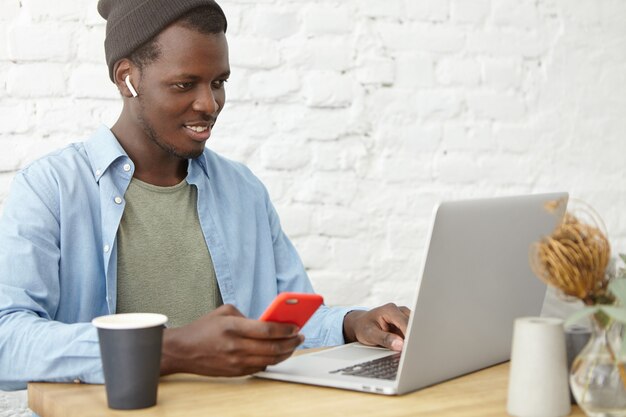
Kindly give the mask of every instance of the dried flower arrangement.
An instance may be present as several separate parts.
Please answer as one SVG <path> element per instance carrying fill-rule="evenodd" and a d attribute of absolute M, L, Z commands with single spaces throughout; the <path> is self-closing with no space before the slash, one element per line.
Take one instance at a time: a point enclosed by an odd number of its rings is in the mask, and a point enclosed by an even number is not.
<path fill-rule="evenodd" d="M 614 322 L 626 323 L 626 278 L 626 268 L 620 268 L 619 273 L 611 272 L 611 250 L 603 222 L 594 210 L 586 204 L 576 201 L 576 212 L 568 211 L 565 215 L 563 221 L 552 233 L 534 244 L 530 253 L 530 264 L 533 271 L 539 278 L 567 297 L 581 300 L 585 307 L 571 316 L 565 323 L 570 324 L 590 315 L 599 327 L 606 328 Z M 611 358 L 618 368 L 622 383 L 626 388 L 626 370 L 622 361 L 617 358 L 626 356 L 626 332 L 624 332 L 620 352 L 614 352 L 608 347 Z M 553 211 L 560 207 L 566 201 L 554 201 L 547 209 Z M 626 255 L 620 255 L 621 260 L 626 264 Z"/>

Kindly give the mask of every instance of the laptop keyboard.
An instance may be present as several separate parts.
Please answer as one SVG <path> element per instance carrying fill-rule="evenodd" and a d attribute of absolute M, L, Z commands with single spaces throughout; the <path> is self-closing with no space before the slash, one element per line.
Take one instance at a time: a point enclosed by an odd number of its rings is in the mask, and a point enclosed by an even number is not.
<path fill-rule="evenodd" d="M 401 354 L 397 353 L 385 357 L 365 362 L 348 367 L 330 371 L 331 374 L 340 373 L 343 375 L 347 375 L 389 380 L 394 380 L 396 377 L 399 365 Z"/>

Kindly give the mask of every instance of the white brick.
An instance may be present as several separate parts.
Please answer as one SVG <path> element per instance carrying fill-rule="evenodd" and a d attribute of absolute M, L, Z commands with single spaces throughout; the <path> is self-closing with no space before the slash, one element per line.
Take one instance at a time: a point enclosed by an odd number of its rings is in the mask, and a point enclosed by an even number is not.
<path fill-rule="evenodd" d="M 12 136 L 12 137 L 0 139 L 0 145 L 4 149 L 9 149 L 9 152 L 0 152 L 0 172 L 15 171 L 23 167 L 33 159 L 33 155 L 36 154 L 35 149 L 43 147 L 38 142 L 35 136 L 27 138 L 16 136 Z"/>
<path fill-rule="evenodd" d="M 457 152 L 446 152 L 437 157 L 434 164 L 434 169 L 435 177 L 439 182 L 454 184 L 472 184 L 477 182 L 482 179 L 482 172 L 476 159 L 470 154 L 460 154 Z"/>
<path fill-rule="evenodd" d="M 97 5 L 99 0 L 81 0 L 81 3 L 86 11 L 85 14 L 85 19 L 84 21 L 86 25 L 93 26 L 105 26 L 106 22 L 99 14 L 97 10 Z"/>
<path fill-rule="evenodd" d="M 330 248 L 329 238 L 318 236 L 310 236 L 303 238 L 297 238 L 293 239 L 294 246 L 296 247 L 306 269 L 322 270 L 328 267 L 332 260 L 331 247 Z"/>
<path fill-rule="evenodd" d="M 48 0 L 23 0 L 22 4 L 32 18 L 36 21 L 46 20 L 69 21 L 77 21 L 84 18 L 87 9 L 82 2 L 77 2 L 74 0 L 56 0 L 52 1 Z"/>
<path fill-rule="evenodd" d="M 475 86 L 479 84 L 481 80 L 481 66 L 476 60 L 470 59 L 448 58 L 441 60 L 437 66 L 437 78 L 439 83 L 446 86 L 451 85 L 456 85 Z"/>
<path fill-rule="evenodd" d="M 8 30 L 6 26 L 2 25 L 1 27 L 0 25 L 0 61 L 9 60 L 8 37 Z"/>
<path fill-rule="evenodd" d="M 527 30 L 536 28 L 538 24 L 537 10 L 535 1 L 521 0 L 497 0 L 493 6 L 493 22 L 497 25 L 508 28 L 515 28 Z"/>
<path fill-rule="evenodd" d="M 94 119 L 98 121 L 98 124 L 104 124 L 111 127 L 118 119 L 123 107 L 123 101 L 120 99 L 115 100 L 101 99 L 97 100 L 91 100 L 90 106 L 93 109 L 91 114 Z M 89 129 L 93 129 L 94 124 L 92 124 Z M 86 130 L 86 132 L 90 132 L 90 130 Z"/>
<path fill-rule="evenodd" d="M 488 18 L 490 11 L 490 0 L 452 0 L 451 9 L 452 21 L 462 23 L 481 24 Z"/>
<path fill-rule="evenodd" d="M 315 143 L 311 146 L 313 154 L 312 162 L 312 166 L 315 171 L 357 171 L 361 165 L 365 164 L 368 155 L 368 151 L 365 144 L 358 138 L 353 138 L 349 139 L 343 138 L 341 140 L 330 142 L 319 142 Z"/>
<path fill-rule="evenodd" d="M 279 170 L 289 171 L 298 169 L 306 166 L 310 160 L 310 150 L 301 144 L 293 144 L 283 143 L 273 144 L 264 144 L 261 149 L 261 158 L 264 169 Z"/>
<path fill-rule="evenodd" d="M 376 275 L 377 279 L 373 281 L 369 292 L 369 296 L 365 301 L 365 305 L 377 306 L 381 304 L 380 300 L 384 300 L 382 303 L 389 302 L 393 302 L 400 305 L 411 307 L 412 305 L 416 287 L 415 278 L 408 282 L 398 280 L 398 275 L 402 274 L 399 270 L 412 271 L 419 271 L 421 266 L 418 264 L 409 266 L 407 261 L 401 266 L 396 264 L 396 269 L 392 272 L 387 271 L 384 276 Z M 359 305 L 364 304 L 361 300 Z M 412 252 L 413 256 L 416 253 Z M 414 277 L 414 272 L 411 276 Z M 410 258 L 410 255 L 406 258 Z"/>
<path fill-rule="evenodd" d="M 305 32 L 309 35 L 314 36 L 333 34 L 341 34 L 350 33 L 354 27 L 354 11 L 348 5 L 339 3 L 330 5 L 316 3 L 315 5 L 309 5 L 304 8 L 302 12 Z"/>
<path fill-rule="evenodd" d="M 269 69 L 277 67 L 280 62 L 280 57 L 277 43 L 272 41 L 257 39 L 237 37 L 231 37 L 229 41 L 229 56 L 231 65 L 237 67 L 250 68 Z"/>
<path fill-rule="evenodd" d="M 377 0 L 360 0 L 358 3 L 358 13 L 365 16 L 377 18 L 380 17 L 387 17 L 396 18 L 404 15 L 404 4 L 402 0 L 387 0 L 383 1 Z"/>
<path fill-rule="evenodd" d="M 356 76 L 358 81 L 364 84 L 374 84 L 391 85 L 394 83 L 396 67 L 395 69 L 395 63 L 392 59 L 378 58 L 369 58 L 362 61 L 356 71 Z"/>
<path fill-rule="evenodd" d="M 7 86 L 6 84 L 7 76 L 12 65 L 9 65 L 0 63 L 0 98 L 6 98 L 8 95 L 6 92 Z M 0 105 L 3 101 L 0 99 Z"/>
<path fill-rule="evenodd" d="M 430 125 L 421 120 L 411 122 L 403 125 L 399 125 L 392 120 L 386 120 L 381 123 L 377 124 L 374 133 L 377 148 L 383 149 L 395 155 L 417 155 L 434 152 L 440 147 L 442 138 L 442 132 L 441 123 L 437 123 Z"/>
<path fill-rule="evenodd" d="M 19 15 L 21 6 L 20 0 L 0 0 L 0 21 L 11 21 Z"/>
<path fill-rule="evenodd" d="M 220 137 L 226 138 L 220 146 L 233 147 L 246 146 L 245 142 L 249 142 L 253 139 L 264 139 L 273 134 L 275 129 L 273 121 L 253 103 L 247 102 L 245 103 L 227 103 L 224 111 L 220 115 L 216 125 L 215 132 Z"/>
<path fill-rule="evenodd" d="M 419 91 L 415 96 L 416 109 L 421 117 L 428 119 L 433 119 L 440 120 L 453 118 L 459 115 L 461 111 L 461 101 L 455 94 L 450 91 L 442 90 L 433 90 L 431 91 L 425 90 L 423 91 Z"/>
<path fill-rule="evenodd" d="M 300 26 L 296 12 L 281 12 L 263 8 L 264 9 L 257 9 L 249 15 L 248 22 L 252 24 L 254 28 L 254 33 L 259 36 L 274 39 L 282 39 L 294 35 L 299 31 Z"/>
<path fill-rule="evenodd" d="M 231 35 L 239 35 L 241 32 L 241 27 L 242 13 L 245 7 L 247 6 L 243 6 L 230 1 L 222 1 L 218 3 L 223 10 L 227 19 L 227 38 Z"/>
<path fill-rule="evenodd" d="M 269 192 L 270 198 L 274 205 L 280 208 L 279 214 L 282 222 L 283 222 L 283 213 L 287 204 L 293 207 L 293 202 L 290 195 L 287 195 L 292 178 L 285 175 L 285 173 L 280 171 L 265 171 L 258 170 L 253 171 L 261 180 Z M 289 225 L 290 223 L 289 214 L 286 212 L 287 219 L 284 220 Z M 228 155 L 228 154 L 218 151 L 223 155 Z M 292 225 L 287 227 L 291 227 L 289 230 L 293 229 Z M 210 147 L 214 150 L 214 145 Z M 292 236 L 290 233 L 288 236 Z"/>
<path fill-rule="evenodd" d="M 363 215 L 357 211 L 349 208 L 328 206 L 324 206 L 315 212 L 315 219 L 313 225 L 315 230 L 320 234 L 326 236 L 347 238 L 355 236 L 363 231 L 365 223 Z"/>
<path fill-rule="evenodd" d="M 403 88 L 410 88 L 433 87 L 435 84 L 435 66 L 433 58 L 429 54 L 408 52 L 398 54 L 396 60 L 396 70 L 397 72 L 395 86 Z"/>
<path fill-rule="evenodd" d="M 539 57 L 545 54 L 550 42 L 533 32 L 516 32 L 492 30 L 481 32 L 470 32 L 467 36 L 467 53 L 473 53 L 500 56 L 519 56 L 531 58 Z"/>
<path fill-rule="evenodd" d="M 72 132 L 78 136 L 86 136 L 100 124 L 104 122 L 102 109 L 98 109 L 96 104 L 90 101 L 67 98 L 49 98 L 37 100 L 34 124 L 37 129 L 47 133 L 55 133 Z"/>
<path fill-rule="evenodd" d="M 281 51 L 285 61 L 290 67 L 295 67 L 306 70 L 337 71 L 344 71 L 350 69 L 353 64 L 354 46 L 346 40 L 341 38 L 332 41 L 332 47 L 330 47 L 327 39 L 312 38 L 308 39 L 291 39 L 281 42 Z"/>
<path fill-rule="evenodd" d="M 106 67 L 106 61 L 104 49 L 105 31 L 105 26 L 101 26 L 103 25 L 85 29 L 77 41 L 78 45 L 76 59 L 80 62 L 98 63 Z"/>
<path fill-rule="evenodd" d="M 533 183 L 536 175 L 538 165 L 532 164 L 525 158 L 521 158 L 517 155 L 512 154 L 508 155 L 503 154 L 496 156 L 492 154 L 487 156 L 481 165 L 483 180 L 494 186 L 507 186 L 518 185 L 525 186 L 530 183 Z"/>
<path fill-rule="evenodd" d="M 521 60 L 517 58 L 505 59 L 491 59 L 487 58 L 482 61 L 484 75 L 483 80 L 486 85 L 499 90 L 505 90 L 516 89 L 519 87 L 521 78 Z"/>
<path fill-rule="evenodd" d="M 337 74 L 333 72 L 312 72 L 304 76 L 303 85 L 303 92 L 307 105 L 314 107 L 346 107 L 352 102 L 353 92 L 352 80 L 349 76 Z"/>
<path fill-rule="evenodd" d="M 296 71 L 290 70 L 270 70 L 268 71 L 258 71 L 253 73 L 249 79 L 249 94 L 252 99 L 275 99 L 295 91 L 299 89 L 300 85 L 299 75 Z"/>
<path fill-rule="evenodd" d="M 12 60 L 46 60 L 58 62 L 65 62 L 69 61 L 72 54 L 72 34 L 71 30 L 56 24 L 18 24 L 9 29 L 9 54 Z"/>
<path fill-rule="evenodd" d="M 348 109 L 308 108 L 289 109 L 290 117 L 279 117 L 277 121 L 277 126 L 281 132 L 299 132 L 309 139 L 324 141 L 332 141 L 336 140 L 347 133 L 351 127 L 349 125 L 351 116 Z M 283 115 L 286 113 L 281 111 Z"/>
<path fill-rule="evenodd" d="M 289 238 L 293 239 L 294 238 L 307 235 L 314 231 L 311 226 L 313 214 L 315 210 L 315 206 L 303 205 L 300 204 L 296 205 L 291 204 L 284 207 L 276 207 L 279 214 L 282 228 Z"/>
<path fill-rule="evenodd" d="M 112 99 L 117 98 L 122 99 L 115 84 L 112 83 L 108 76 L 108 70 L 105 65 L 83 64 L 73 70 L 69 81 L 70 91 L 74 97 L 97 98 L 108 98 Z"/>
<path fill-rule="evenodd" d="M 242 102 L 249 100 L 250 94 L 249 83 L 249 79 L 254 70 L 250 70 L 242 68 L 237 69 L 232 71 L 228 81 L 225 86 L 226 96 L 226 106 L 230 106 L 230 102 Z"/>
<path fill-rule="evenodd" d="M 588 25 L 597 25 L 602 20 L 602 11 L 603 7 L 599 7 L 597 0 L 579 0 L 575 1 L 567 1 L 559 2 L 559 10 L 566 18 L 570 19 L 579 24 Z M 607 7 L 607 14 L 614 13 L 616 6 L 622 2 L 617 2 L 610 7 Z"/>
<path fill-rule="evenodd" d="M 24 133 L 30 128 L 33 111 L 33 104 L 26 102 L 10 102 L 7 100 L 3 100 L 0 104 L 0 133 Z"/>
<path fill-rule="evenodd" d="M 522 119 L 526 113 L 526 107 L 522 98 L 509 94 L 487 93 L 476 93 L 467 95 L 467 104 L 470 112 L 480 119 L 487 119 L 501 121 L 516 121 Z"/>
<path fill-rule="evenodd" d="M 228 3 L 238 3 L 244 6 L 245 7 L 252 7 L 249 5 L 260 4 L 264 4 L 269 5 L 276 2 L 274 1 L 276 0 L 253 0 L 255 1 L 249 0 L 228 0 Z M 268 6 L 263 6 L 266 7 Z"/>
<path fill-rule="evenodd" d="M 626 141 L 621 140 L 624 131 L 626 50 L 623 46 L 626 2 L 619 0 L 391 0 L 326 0 L 305 2 L 290 0 L 230 0 L 222 4 L 228 16 L 233 75 L 227 87 L 227 104 L 208 145 L 224 156 L 247 164 L 266 186 L 280 214 L 285 232 L 292 237 L 305 261 L 314 284 L 331 304 L 364 305 L 409 298 L 414 290 L 433 205 L 440 200 L 564 189 L 594 205 L 605 218 L 616 252 L 626 245 L 626 222 L 620 214 L 625 202 L 621 192 Z M 103 55 L 104 21 L 96 11 L 97 0 L 21 0 L 0 0 L 0 149 L 0 191 L 0 208 L 15 170 L 41 154 L 90 134 L 101 121 L 113 125 L 123 104 L 107 75 Z M 6 83 L 32 72 L 33 65 L 67 68 L 66 87 L 59 92 L 55 82 L 38 87 L 40 76 L 20 92 Z M 308 107 L 306 94 L 334 91 L 337 78 L 350 88 L 341 107 Z M 330 87 L 326 76 L 304 87 L 306 76 L 330 74 Z M 44 97 L 21 97 L 47 89 L 55 93 Z"/>
<path fill-rule="evenodd" d="M 10 186 L 12 182 L 16 172 L 4 172 L 0 174 L 0 217 L 2 214 L 2 208 L 5 201 L 8 196 L 10 190 Z M 0 145 L 2 142 L 0 138 Z"/>
<path fill-rule="evenodd" d="M 406 0 L 406 11 L 409 18 L 417 20 L 432 21 L 444 21 L 448 19 L 449 13 L 449 0 Z"/>
<path fill-rule="evenodd" d="M 397 155 L 386 152 L 379 157 L 373 168 L 372 174 L 381 179 L 387 182 L 396 183 L 400 182 L 407 183 L 414 183 L 417 181 L 429 181 L 432 177 L 432 155 L 425 152 L 418 154 L 405 154 Z"/>
<path fill-rule="evenodd" d="M 346 306 L 363 305 L 364 301 L 372 291 L 370 285 L 365 285 L 364 278 L 365 273 L 349 273 L 337 271 L 321 271 L 315 270 L 308 273 L 310 279 L 317 293 L 323 295 L 325 304 L 332 306 Z"/>
<path fill-rule="evenodd" d="M 310 179 L 301 182 L 300 186 L 294 197 L 295 201 L 306 203 L 312 203 L 323 202 L 326 204 L 330 204 L 343 206 L 347 206 L 357 192 L 357 186 L 352 175 L 346 174 L 338 178 L 334 175 L 329 175 L 326 173 L 314 173 Z"/>
<path fill-rule="evenodd" d="M 468 126 L 467 124 L 455 122 L 450 122 L 445 125 L 444 130 L 442 148 L 448 151 L 457 151 L 461 150 L 472 151 L 489 151 L 495 148 L 494 138 L 491 129 L 491 125 L 487 124 L 480 125 L 474 124 Z"/>
<path fill-rule="evenodd" d="M 534 138 L 538 136 L 537 132 L 531 128 L 522 126 L 498 126 L 494 131 L 494 139 L 499 149 L 509 152 L 522 153 L 529 151 Z"/>
<path fill-rule="evenodd" d="M 3 407 L 3 417 L 32 417 L 33 413 L 28 408 L 28 395 L 27 390 L 22 390 L 18 391 L 8 391 L 10 392 L 0 391 L 0 403 Z"/>
<path fill-rule="evenodd" d="M 421 219 L 416 221 L 413 217 L 401 216 L 395 216 L 387 219 L 386 230 L 386 235 L 389 237 L 385 243 L 392 253 L 395 252 L 408 250 L 414 254 L 419 253 L 417 250 L 425 239 L 424 227 L 429 220 Z"/>
<path fill-rule="evenodd" d="M 465 33 L 457 27 L 445 25 L 417 23 L 413 24 L 403 24 L 387 22 L 377 22 L 375 26 L 378 34 L 382 40 L 384 46 L 392 50 L 411 51 L 423 51 L 441 53 L 452 53 L 461 51 L 465 43 Z"/>
<path fill-rule="evenodd" d="M 372 255 L 372 251 L 367 243 L 360 239 L 332 239 L 332 252 L 333 264 L 338 269 L 342 271 L 353 271 L 366 270 L 371 263 Z"/>
<path fill-rule="evenodd" d="M 365 99 L 365 110 L 369 116 L 366 122 L 375 126 L 389 122 L 393 125 L 395 130 L 404 124 L 412 122 L 420 115 L 415 105 L 406 105 L 407 102 L 412 102 L 416 94 L 412 91 L 408 91 L 391 88 L 376 88 L 368 90 Z M 363 128 L 369 130 L 373 128 L 369 125 L 364 125 Z"/>
<path fill-rule="evenodd" d="M 28 98 L 52 96 L 56 95 L 60 96 L 64 95 L 66 89 L 65 80 L 65 70 L 66 66 L 62 64 L 38 64 L 28 64 L 12 67 L 7 76 L 7 90 L 12 96 Z"/>

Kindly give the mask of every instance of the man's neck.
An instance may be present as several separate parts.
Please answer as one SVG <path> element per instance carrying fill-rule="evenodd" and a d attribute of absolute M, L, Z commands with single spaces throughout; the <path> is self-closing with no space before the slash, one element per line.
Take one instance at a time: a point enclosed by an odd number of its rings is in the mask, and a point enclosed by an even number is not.
<path fill-rule="evenodd" d="M 159 186 L 172 186 L 180 183 L 187 175 L 188 160 L 174 156 L 162 149 L 157 144 L 145 137 L 145 133 L 132 124 L 127 122 L 122 115 L 111 129 L 119 142 L 135 165 L 134 177 L 144 182 Z"/>

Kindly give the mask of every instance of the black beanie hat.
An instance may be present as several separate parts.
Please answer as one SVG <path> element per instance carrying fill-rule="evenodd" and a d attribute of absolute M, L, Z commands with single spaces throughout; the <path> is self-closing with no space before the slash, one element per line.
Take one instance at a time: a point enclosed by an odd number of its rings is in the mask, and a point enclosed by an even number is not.
<path fill-rule="evenodd" d="M 99 13 L 107 22 L 105 44 L 105 54 L 111 80 L 114 81 L 113 72 L 114 64 L 119 60 L 128 56 L 137 48 L 157 35 L 170 24 L 190 10 L 202 6 L 211 6 L 223 16 L 226 23 L 226 18 L 220 6 L 213 0 L 99 0 L 97 8 Z"/>

